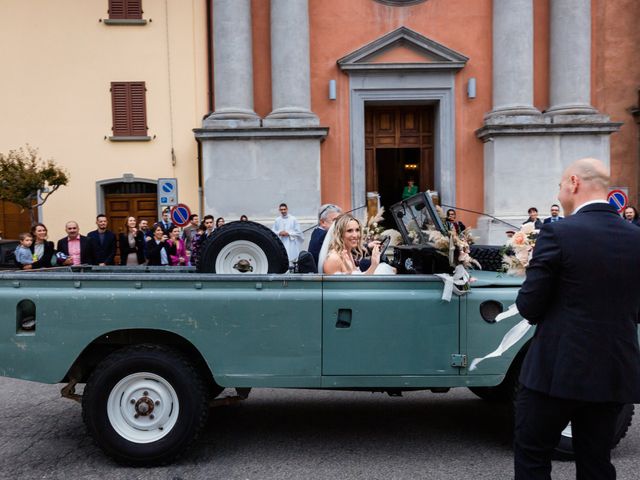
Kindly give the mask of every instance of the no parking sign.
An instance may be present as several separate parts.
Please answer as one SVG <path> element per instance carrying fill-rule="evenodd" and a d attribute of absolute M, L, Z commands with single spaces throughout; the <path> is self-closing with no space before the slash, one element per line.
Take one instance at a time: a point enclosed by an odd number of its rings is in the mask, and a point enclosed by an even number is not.
<path fill-rule="evenodd" d="M 157 188 L 158 208 L 160 211 L 167 207 L 175 206 L 178 202 L 178 187 L 176 178 L 158 178 Z"/>
<path fill-rule="evenodd" d="M 186 226 L 189 222 L 189 219 L 191 212 L 188 206 L 184 204 L 180 203 L 171 208 L 171 219 L 174 224 L 180 227 Z"/>
<path fill-rule="evenodd" d="M 609 193 L 607 197 L 608 203 L 616 209 L 618 213 L 622 213 L 628 204 L 628 195 L 626 189 L 620 188 L 613 188 Z"/>

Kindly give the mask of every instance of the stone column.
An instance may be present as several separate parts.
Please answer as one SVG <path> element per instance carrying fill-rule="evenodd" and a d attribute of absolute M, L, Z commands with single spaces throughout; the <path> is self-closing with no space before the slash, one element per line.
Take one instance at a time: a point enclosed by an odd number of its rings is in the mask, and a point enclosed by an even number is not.
<path fill-rule="evenodd" d="M 551 4 L 550 17 L 550 99 L 551 107 L 546 111 L 553 115 L 564 114 L 592 114 L 597 112 L 591 105 L 590 92 L 591 72 L 591 0 L 553 0 Z"/>
<path fill-rule="evenodd" d="M 533 7 L 532 0 L 493 0 L 493 109 L 486 117 L 503 116 L 540 115 L 539 111 L 533 107 Z"/>
<path fill-rule="evenodd" d="M 213 0 L 213 34 L 215 111 L 204 122 L 204 127 L 253 127 L 260 126 L 260 117 L 254 112 L 253 97 L 252 41 L 251 8 L 251 0 Z"/>
<path fill-rule="evenodd" d="M 319 125 L 318 117 L 311 111 L 310 86 L 309 25 L 308 0 L 271 0 L 271 51 L 272 73 L 272 105 L 273 111 L 264 119 L 263 126 L 286 127 L 294 127 L 315 126 Z"/>

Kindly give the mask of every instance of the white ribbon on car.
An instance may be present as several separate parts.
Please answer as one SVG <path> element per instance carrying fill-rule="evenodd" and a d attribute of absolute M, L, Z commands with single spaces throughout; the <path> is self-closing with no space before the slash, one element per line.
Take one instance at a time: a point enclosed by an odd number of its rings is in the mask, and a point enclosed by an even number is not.
<path fill-rule="evenodd" d="M 470 363 L 469 371 L 472 371 L 476 369 L 479 363 L 486 359 L 500 356 L 524 337 L 532 326 L 525 318 L 523 320 L 514 325 L 504 336 L 497 349 L 481 358 L 476 358 Z M 495 321 L 499 322 L 504 319 L 512 317 L 519 314 L 517 307 L 514 303 L 506 311 L 501 313 L 496 316 Z"/>
<path fill-rule="evenodd" d="M 434 274 L 444 281 L 444 285 L 441 299 L 450 303 L 453 292 L 454 293 L 459 296 L 466 294 L 469 290 L 463 290 L 459 288 L 468 284 L 470 280 L 469 272 L 461 265 L 457 265 L 454 270 L 453 275 L 447 274 Z"/>

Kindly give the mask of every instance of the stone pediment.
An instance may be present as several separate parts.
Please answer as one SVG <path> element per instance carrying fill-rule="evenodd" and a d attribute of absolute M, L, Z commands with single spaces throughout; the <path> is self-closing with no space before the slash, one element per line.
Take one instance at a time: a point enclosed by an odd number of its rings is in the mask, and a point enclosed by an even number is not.
<path fill-rule="evenodd" d="M 378 71 L 382 70 L 389 71 L 397 70 L 412 71 L 442 69 L 457 70 L 462 68 L 469 61 L 467 57 L 406 27 L 400 27 L 347 55 L 338 60 L 338 64 L 343 71 Z"/>

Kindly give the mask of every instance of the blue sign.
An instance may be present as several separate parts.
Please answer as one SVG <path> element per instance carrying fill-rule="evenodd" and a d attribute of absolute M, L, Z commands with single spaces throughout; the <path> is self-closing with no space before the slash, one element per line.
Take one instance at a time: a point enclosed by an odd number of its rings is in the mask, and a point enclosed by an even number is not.
<path fill-rule="evenodd" d="M 191 212 L 188 206 L 184 204 L 178 204 L 171 209 L 171 219 L 174 224 L 180 227 L 186 226 L 189 222 L 189 219 Z"/>
<path fill-rule="evenodd" d="M 161 211 L 165 208 L 174 206 L 178 204 L 178 197 L 177 178 L 160 178 L 157 185 L 158 197 L 158 210 Z"/>

